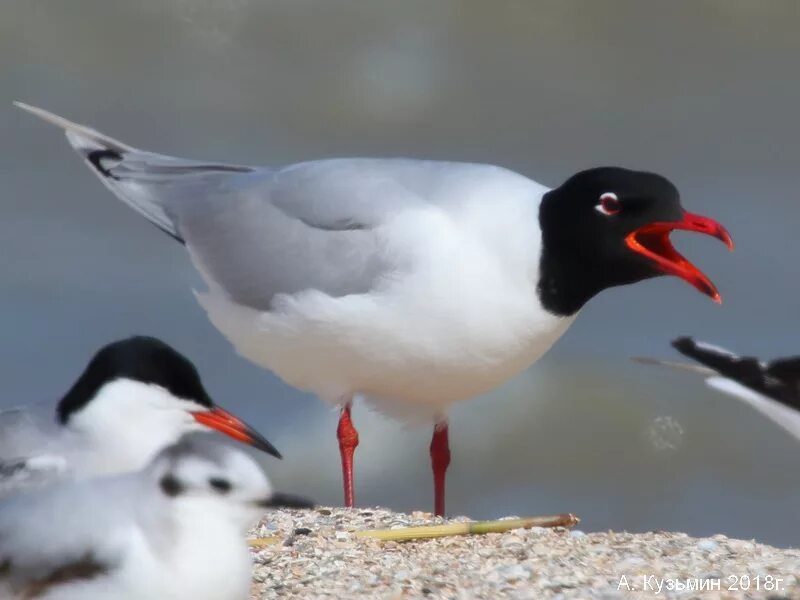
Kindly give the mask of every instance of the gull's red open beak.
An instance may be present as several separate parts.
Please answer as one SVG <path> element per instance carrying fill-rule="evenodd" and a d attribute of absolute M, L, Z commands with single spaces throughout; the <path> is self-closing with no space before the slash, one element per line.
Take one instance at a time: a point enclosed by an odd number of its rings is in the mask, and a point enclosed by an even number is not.
<path fill-rule="evenodd" d="M 221 408 L 216 406 L 209 410 L 192 413 L 196 421 L 203 425 L 226 435 L 236 440 L 252 446 L 280 459 L 282 456 L 274 446 L 252 427 L 248 425 L 232 414 Z"/>
<path fill-rule="evenodd" d="M 626 236 L 625 243 L 633 251 L 651 260 L 657 269 L 667 274 L 678 276 L 692 285 L 701 292 L 709 296 L 717 303 L 721 303 L 721 296 L 712 282 L 693 264 L 675 250 L 669 238 L 671 232 L 678 229 L 703 233 L 719 239 L 732 251 L 734 244 L 727 230 L 720 224 L 712 219 L 684 211 L 682 220 L 674 222 L 658 222 L 645 225 L 635 230 Z"/>

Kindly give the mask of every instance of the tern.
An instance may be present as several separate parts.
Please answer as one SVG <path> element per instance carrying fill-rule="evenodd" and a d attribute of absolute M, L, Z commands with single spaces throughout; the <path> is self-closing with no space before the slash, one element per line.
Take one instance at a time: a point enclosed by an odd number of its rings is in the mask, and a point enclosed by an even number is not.
<path fill-rule="evenodd" d="M 214 403 L 204 388 L 196 368 L 188 359 L 162 341 L 152 337 L 136 336 L 106 345 L 94 355 L 79 378 L 56 405 L 54 417 L 47 421 L 40 410 L 12 409 L 0 413 L 0 495 L 31 485 L 44 485 L 61 478 L 83 478 L 97 475 L 139 470 L 161 450 L 190 432 L 216 431 L 279 458 L 276 448 L 253 428 Z"/>

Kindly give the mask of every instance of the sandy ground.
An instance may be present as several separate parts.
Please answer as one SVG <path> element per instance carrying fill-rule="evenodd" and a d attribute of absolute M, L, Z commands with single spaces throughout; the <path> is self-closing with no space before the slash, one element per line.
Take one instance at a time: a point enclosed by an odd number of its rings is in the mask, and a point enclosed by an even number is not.
<path fill-rule="evenodd" d="M 393 528 L 433 523 L 430 513 L 401 514 L 381 509 L 318 508 L 312 511 L 278 511 L 270 515 L 252 532 L 253 536 L 279 536 L 279 542 L 254 551 L 255 571 L 252 599 L 293 598 L 446 598 L 450 599 L 493 598 L 537 599 L 542 598 L 800 598 L 800 550 L 788 550 L 720 536 L 698 539 L 679 533 L 656 532 L 639 534 L 608 532 L 587 534 L 577 529 L 516 529 L 508 532 L 404 542 L 388 542 L 354 537 L 353 531 L 375 528 Z"/>

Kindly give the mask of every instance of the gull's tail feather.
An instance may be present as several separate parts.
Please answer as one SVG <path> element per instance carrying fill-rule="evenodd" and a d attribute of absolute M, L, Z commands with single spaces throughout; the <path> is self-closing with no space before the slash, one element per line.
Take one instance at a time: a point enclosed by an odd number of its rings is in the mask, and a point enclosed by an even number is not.
<path fill-rule="evenodd" d="M 90 128 L 70 121 L 46 110 L 20 102 L 14 101 L 15 106 L 36 116 L 47 122 L 62 128 L 65 132 L 70 142 L 77 151 L 82 153 L 97 150 L 112 150 L 119 153 L 136 151 L 136 149 Z"/>
<path fill-rule="evenodd" d="M 42 109 L 19 102 L 13 102 L 16 106 L 41 118 L 63 129 L 70 144 L 83 158 L 85 162 L 104 184 L 121 200 L 163 231 L 183 244 L 176 216 L 177 202 L 194 197 L 218 186 L 221 178 L 254 171 L 252 167 L 199 162 L 140 150 L 83 125 L 75 123 Z"/>

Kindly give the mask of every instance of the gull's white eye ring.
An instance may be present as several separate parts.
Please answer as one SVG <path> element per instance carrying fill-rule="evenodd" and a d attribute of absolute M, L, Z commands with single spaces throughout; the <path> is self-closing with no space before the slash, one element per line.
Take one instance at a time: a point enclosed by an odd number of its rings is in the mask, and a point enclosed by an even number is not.
<path fill-rule="evenodd" d="M 620 202 L 616 194 L 612 192 L 606 192 L 601 195 L 599 199 L 599 203 L 595 206 L 595 210 L 606 216 L 611 216 L 620 212 L 622 207 Z"/>

